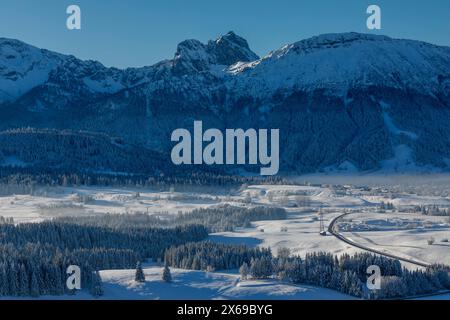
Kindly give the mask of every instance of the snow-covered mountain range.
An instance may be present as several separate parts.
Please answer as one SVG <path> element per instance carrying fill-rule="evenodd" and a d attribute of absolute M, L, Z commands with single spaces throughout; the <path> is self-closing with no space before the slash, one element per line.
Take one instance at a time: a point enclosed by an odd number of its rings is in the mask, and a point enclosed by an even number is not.
<path fill-rule="evenodd" d="M 170 135 L 175 128 L 191 128 L 194 120 L 202 120 L 205 127 L 226 128 L 280 128 L 281 170 L 287 172 L 307 172 L 319 170 L 423 170 L 448 170 L 450 166 L 450 48 L 417 41 L 392 39 L 385 36 L 351 33 L 322 35 L 287 45 L 260 58 L 250 49 L 246 40 L 231 32 L 205 44 L 195 40 L 187 40 L 180 43 L 173 58 L 148 67 L 124 69 L 108 68 L 95 61 L 87 61 L 37 48 L 16 40 L 0 38 L 0 130 L 28 127 L 97 132 L 124 139 L 127 143 L 165 153 L 171 148 Z M 11 156 L 7 150 L 0 150 L 0 155 Z"/>

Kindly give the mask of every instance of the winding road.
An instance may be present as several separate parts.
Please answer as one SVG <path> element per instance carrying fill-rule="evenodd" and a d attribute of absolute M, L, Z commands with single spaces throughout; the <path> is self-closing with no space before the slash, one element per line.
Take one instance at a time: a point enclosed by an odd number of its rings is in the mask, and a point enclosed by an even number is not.
<path fill-rule="evenodd" d="M 337 222 L 341 219 L 351 214 L 352 213 L 346 213 L 334 218 L 330 223 L 328 227 L 328 232 L 334 236 L 338 239 L 348 244 L 363 250 L 384 256 L 390 258 L 395 259 L 409 263 L 417 266 L 426 268 L 432 265 L 411 259 L 405 258 L 392 254 L 380 251 L 357 243 L 347 238 L 340 233 L 336 231 L 335 227 Z M 446 295 L 450 293 L 450 290 L 443 290 L 445 291 L 428 294 L 420 295 L 412 297 L 407 297 L 403 300 L 410 300 L 414 299 L 431 297 L 436 296 Z"/>
<path fill-rule="evenodd" d="M 394 259 L 409 263 L 417 266 L 426 268 L 430 266 L 430 264 L 425 263 L 415 260 L 402 257 L 371 248 L 361 244 L 359 244 L 347 238 L 340 233 L 336 231 L 336 223 L 341 219 L 351 214 L 350 213 L 346 213 L 334 218 L 330 223 L 328 227 L 328 232 L 334 236 L 338 239 L 346 243 L 363 250 L 384 256 Z"/>

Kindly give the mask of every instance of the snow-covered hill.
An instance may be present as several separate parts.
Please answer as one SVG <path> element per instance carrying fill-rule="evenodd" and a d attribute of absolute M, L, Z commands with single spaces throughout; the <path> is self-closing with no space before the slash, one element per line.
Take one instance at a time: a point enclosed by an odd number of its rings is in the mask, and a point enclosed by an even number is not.
<path fill-rule="evenodd" d="M 50 91 L 50 86 L 55 85 L 64 88 L 71 88 L 67 94 L 75 94 L 82 90 L 94 93 L 113 93 L 133 84 L 135 80 L 133 77 L 144 78 L 141 72 L 146 69 L 138 71 L 131 69 L 125 72 L 117 69 L 104 67 L 101 63 L 94 61 L 82 61 L 72 56 L 67 56 L 31 46 L 17 40 L 0 38 L 0 102 L 14 101 L 42 85 Z"/>
<path fill-rule="evenodd" d="M 449 72 L 450 49 L 416 41 L 392 39 L 386 36 L 353 33 L 327 34 L 318 36 L 285 46 L 256 61 L 234 65 L 229 71 L 238 76 L 238 81 L 245 84 L 238 86 L 245 91 L 250 90 L 256 96 L 266 95 L 281 90 L 302 90 L 311 91 L 319 89 L 333 90 L 344 95 L 351 89 L 356 88 L 360 89 L 372 86 L 385 86 L 395 89 L 406 89 L 433 94 L 440 94 L 444 89 L 448 92 L 450 83 Z"/>
<path fill-rule="evenodd" d="M 354 170 L 370 170 L 384 168 L 389 171 L 418 170 L 438 171 L 450 169 L 450 49 L 418 41 L 392 39 L 388 37 L 354 33 L 326 34 L 287 45 L 261 58 L 252 52 L 246 40 L 231 32 L 205 44 L 195 40 L 186 40 L 179 44 L 173 58 L 148 67 L 122 70 L 104 67 L 100 62 L 79 60 L 72 56 L 62 55 L 33 47 L 16 40 L 0 38 L 0 129 L 33 127 L 93 131 L 123 138 L 126 142 L 166 153 L 171 148 L 170 135 L 175 128 L 191 128 L 194 120 L 202 120 L 205 127 L 279 128 L 281 137 L 281 170 L 286 172 L 337 171 L 347 168 Z"/>

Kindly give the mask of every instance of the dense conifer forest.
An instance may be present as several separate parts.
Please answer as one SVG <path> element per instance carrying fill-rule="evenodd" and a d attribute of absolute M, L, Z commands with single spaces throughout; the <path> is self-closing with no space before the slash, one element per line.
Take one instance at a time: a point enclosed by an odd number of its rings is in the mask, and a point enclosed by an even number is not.
<path fill-rule="evenodd" d="M 83 226 L 61 222 L 46 222 L 14 225 L 9 223 L 0 223 L 0 296 L 24 296 L 57 295 L 68 293 L 65 285 L 67 277 L 66 270 L 69 265 L 77 265 L 81 267 L 82 273 L 82 286 L 89 289 L 94 282 L 92 277 L 97 270 L 134 268 L 137 262 L 150 258 L 157 259 L 163 257 L 165 249 L 171 246 L 205 239 L 208 235 L 206 227 L 198 225 L 183 226 L 172 228 L 127 228 L 114 228 L 94 226 Z"/>

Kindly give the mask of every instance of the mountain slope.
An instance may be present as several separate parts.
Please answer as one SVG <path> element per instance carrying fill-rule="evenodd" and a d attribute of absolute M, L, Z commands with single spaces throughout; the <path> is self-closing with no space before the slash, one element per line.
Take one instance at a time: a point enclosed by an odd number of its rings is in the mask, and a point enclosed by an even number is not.
<path fill-rule="evenodd" d="M 128 145 L 118 138 L 111 138 L 104 135 L 85 132 L 62 131 L 39 129 L 19 129 L 0 132 L 0 166 L 25 168 L 27 167 L 52 168 L 60 170 L 72 170 L 76 172 L 113 173 L 121 174 L 125 173 L 150 174 L 159 174 L 160 170 L 168 167 L 160 154 Z"/>
<path fill-rule="evenodd" d="M 450 48 L 417 41 L 392 39 L 388 37 L 353 33 L 322 35 L 287 45 L 261 58 L 253 53 L 244 39 L 231 32 L 205 44 L 195 40 L 187 40 L 179 44 L 173 59 L 164 61 L 149 67 L 122 70 L 105 67 L 98 62 L 86 61 L 34 48 L 15 40 L 0 39 L 0 129 L 31 127 L 93 131 L 123 138 L 128 143 L 166 153 L 171 149 L 170 134 L 176 128 L 191 128 L 194 120 L 203 120 L 204 127 L 227 128 L 280 128 L 281 170 L 287 172 L 303 172 L 346 169 L 371 170 L 383 168 L 391 171 L 414 170 L 448 170 L 450 166 Z"/>
<path fill-rule="evenodd" d="M 385 86 L 397 89 L 407 89 L 430 93 L 448 92 L 450 86 L 449 71 L 450 49 L 416 41 L 392 39 L 386 36 L 351 33 L 343 34 L 327 34 L 300 41 L 272 52 L 267 56 L 257 61 L 232 67 L 232 72 L 236 74 L 242 74 L 240 81 L 252 86 L 258 83 L 264 85 L 266 90 L 259 89 L 258 95 L 272 93 L 280 88 L 285 89 L 297 88 L 309 91 L 319 89 L 342 91 L 344 95 L 347 89 L 374 86 Z"/>

